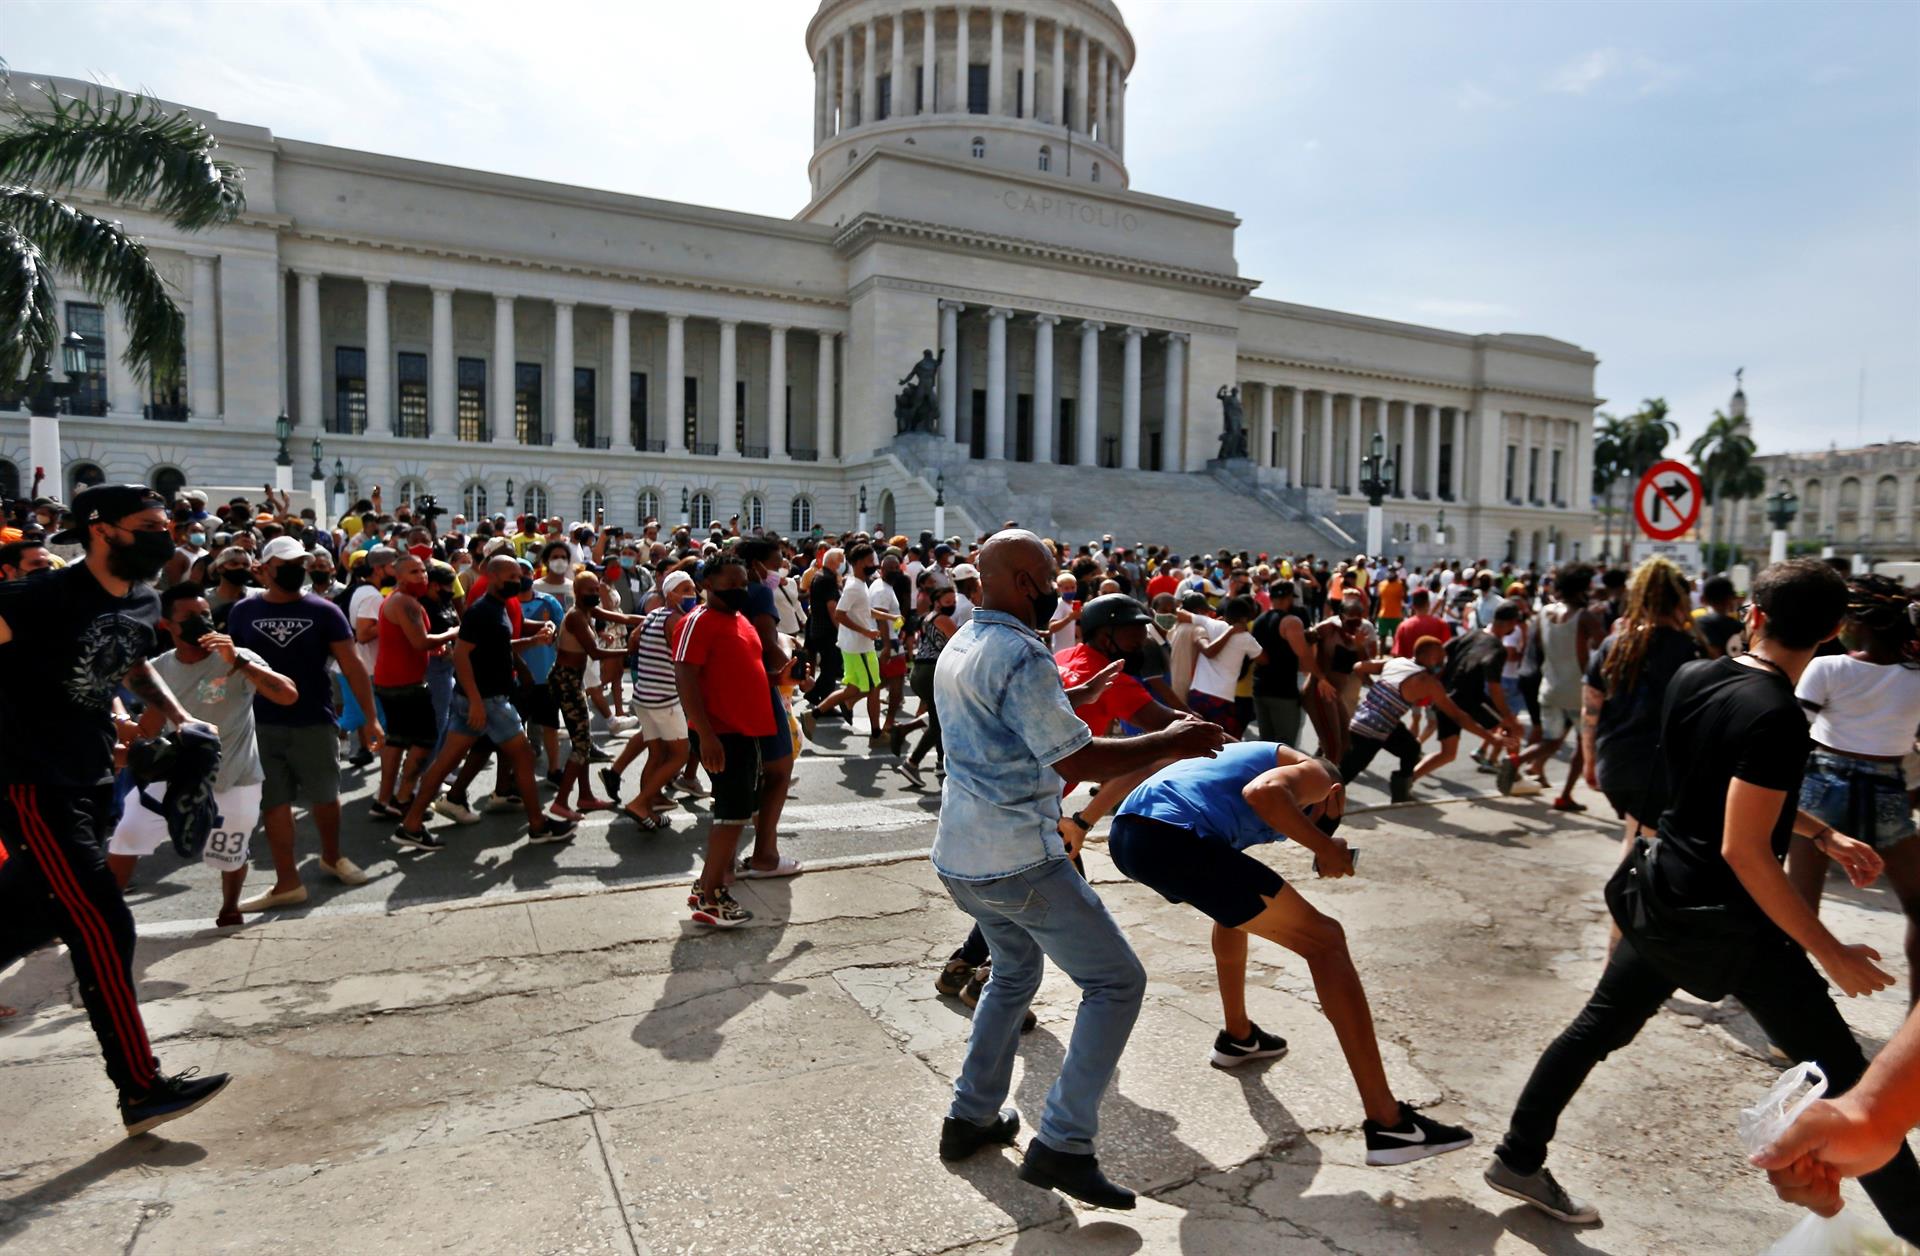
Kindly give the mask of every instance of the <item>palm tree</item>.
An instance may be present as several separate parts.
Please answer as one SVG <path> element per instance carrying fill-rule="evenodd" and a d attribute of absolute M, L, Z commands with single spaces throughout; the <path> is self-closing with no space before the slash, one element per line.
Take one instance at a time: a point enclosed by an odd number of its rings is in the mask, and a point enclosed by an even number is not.
<path fill-rule="evenodd" d="M 1626 421 L 1601 411 L 1596 417 L 1599 421 L 1596 427 L 1592 487 L 1593 494 L 1600 497 L 1605 518 L 1605 537 L 1602 553 L 1610 558 L 1614 518 L 1613 503 L 1613 487 L 1625 473 L 1624 453 L 1627 431 Z"/>
<path fill-rule="evenodd" d="M 1639 477 L 1664 457 L 1667 445 L 1679 437 L 1679 425 L 1669 417 L 1669 407 L 1664 398 L 1649 398 L 1643 400 L 1640 410 L 1626 419 L 1627 435 L 1625 446 L 1625 462 L 1633 476 Z"/>
<path fill-rule="evenodd" d="M 1757 448 L 1748 432 L 1748 421 L 1744 414 L 1728 415 L 1717 410 L 1705 430 L 1689 445 L 1689 452 L 1702 472 L 1707 501 L 1714 507 L 1709 527 L 1709 566 L 1718 552 L 1716 548 L 1725 501 L 1731 496 L 1735 501 L 1741 495 L 1728 490 L 1748 487 L 1758 473 L 1751 463 Z M 1764 492 L 1763 483 L 1756 492 Z"/>
<path fill-rule="evenodd" d="M 62 96 L 51 88 L 36 84 L 44 101 L 31 108 L 14 96 L 9 79 L 0 91 L 0 381 L 11 383 L 26 375 L 29 389 L 45 380 L 58 338 L 54 278 L 57 273 L 123 310 L 129 335 L 123 358 L 136 375 L 164 385 L 175 379 L 183 362 L 185 323 L 141 240 L 114 222 L 83 211 L 64 198 L 77 188 L 162 215 L 177 229 L 189 233 L 232 220 L 244 210 L 241 169 L 216 157 L 217 143 L 207 128 L 184 111 L 168 114 L 154 100 L 138 95 Z"/>

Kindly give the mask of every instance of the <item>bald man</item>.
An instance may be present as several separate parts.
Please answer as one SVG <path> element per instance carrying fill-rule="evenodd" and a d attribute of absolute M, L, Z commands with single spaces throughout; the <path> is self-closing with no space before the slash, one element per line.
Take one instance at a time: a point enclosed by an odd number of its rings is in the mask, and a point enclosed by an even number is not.
<path fill-rule="evenodd" d="M 1057 604 L 1055 563 L 1049 550 L 1030 532 L 1009 529 L 990 538 L 978 556 L 983 599 L 972 620 L 947 643 L 937 664 L 934 683 L 948 773 L 932 860 L 955 902 L 972 916 L 987 937 L 995 966 L 974 1015 L 969 1045 L 939 1145 L 943 1160 L 960 1160 L 987 1146 L 1012 1142 L 1019 1116 L 1004 1104 L 1023 1017 L 1042 977 L 1043 956 L 1054 960 L 1083 992 L 1067 1054 L 1019 1173 L 1023 1180 L 1099 1206 L 1131 1209 L 1135 1195 L 1105 1179 L 1094 1153 L 1098 1107 L 1138 1013 L 1145 986 L 1145 971 L 1099 898 L 1074 868 L 1059 829 L 1062 779 L 1105 781 L 1166 760 L 1217 754 L 1226 737 L 1217 726 L 1185 716 L 1159 731 L 1124 739 L 1096 737 L 1073 709 L 1096 699 L 1120 668 L 1115 662 L 1069 694 L 1043 638 Z"/>

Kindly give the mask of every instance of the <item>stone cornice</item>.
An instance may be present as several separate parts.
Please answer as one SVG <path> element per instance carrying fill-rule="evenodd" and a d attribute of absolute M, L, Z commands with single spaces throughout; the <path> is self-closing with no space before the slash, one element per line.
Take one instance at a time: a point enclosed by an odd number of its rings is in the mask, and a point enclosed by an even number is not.
<path fill-rule="evenodd" d="M 855 253 L 878 238 L 893 237 L 973 253 L 998 253 L 1033 259 L 1066 268 L 1104 270 L 1142 279 L 1243 297 L 1257 287 L 1260 282 L 1231 274 L 1179 267 L 1131 257 L 1049 244 L 1042 241 L 970 230 L 937 223 L 863 213 L 842 228 L 834 238 L 834 248 L 844 256 Z"/>
<path fill-rule="evenodd" d="M 1054 301 L 1037 301 L 1029 294 L 957 287 L 951 284 L 912 280 L 889 276 L 872 276 L 860 282 L 847 295 L 850 305 L 875 288 L 919 293 L 956 302 L 968 309 L 984 309 L 995 305 L 1011 308 L 1023 316 L 1043 314 L 1077 322 L 1093 322 L 1105 325 L 1123 318 L 1152 332 L 1179 332 L 1189 334 L 1234 336 L 1237 330 L 1230 324 L 1214 324 L 1143 314 L 1131 315 L 1108 306 L 1096 306 Z"/>
<path fill-rule="evenodd" d="M 1336 327 L 1377 332 L 1464 348 L 1489 348 L 1585 365 L 1594 365 L 1599 360 L 1593 354 L 1577 346 L 1540 337 L 1514 333 L 1472 334 L 1263 298 L 1248 298 L 1242 304 L 1249 313 L 1292 317 Z"/>
<path fill-rule="evenodd" d="M 1602 403 L 1603 399 L 1583 394 L 1572 394 L 1495 381 L 1423 376 L 1393 372 L 1351 362 L 1307 359 L 1247 350 L 1243 343 L 1236 354 L 1239 363 L 1278 367 L 1283 369 L 1454 392 L 1484 393 L 1554 402 L 1589 409 Z M 1264 383 L 1287 383 L 1275 380 L 1255 380 Z"/>

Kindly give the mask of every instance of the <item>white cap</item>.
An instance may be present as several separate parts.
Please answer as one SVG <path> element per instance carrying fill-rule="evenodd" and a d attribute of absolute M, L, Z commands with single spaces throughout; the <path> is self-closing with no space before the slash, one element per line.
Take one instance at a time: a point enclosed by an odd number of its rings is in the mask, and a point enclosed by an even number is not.
<path fill-rule="evenodd" d="M 980 578 L 977 568 L 969 563 L 960 563 L 952 568 L 950 574 L 955 581 L 976 580 Z"/>
<path fill-rule="evenodd" d="M 269 561 L 291 559 L 303 559 L 308 556 L 308 552 L 301 542 L 290 536 L 281 536 L 275 538 L 266 545 L 261 553 L 262 561 Z"/>
<path fill-rule="evenodd" d="M 691 576 L 685 570 L 676 570 L 668 574 L 661 583 L 661 588 L 663 595 L 681 586 L 692 587 L 694 582 Z"/>

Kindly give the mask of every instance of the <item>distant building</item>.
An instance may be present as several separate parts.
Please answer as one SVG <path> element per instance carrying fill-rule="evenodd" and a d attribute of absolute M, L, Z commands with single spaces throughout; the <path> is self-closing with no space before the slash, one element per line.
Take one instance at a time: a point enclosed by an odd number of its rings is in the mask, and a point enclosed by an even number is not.
<path fill-rule="evenodd" d="M 1799 496 L 1799 511 L 1789 532 L 1790 540 L 1830 544 L 1842 555 L 1863 554 L 1875 561 L 1920 557 L 1920 441 L 1898 441 L 1848 448 L 1761 455 L 1754 460 L 1765 470 L 1768 488 L 1762 498 L 1737 503 L 1735 540 L 1744 547 L 1765 547 L 1771 532 L 1764 497 L 1785 488 Z"/>

